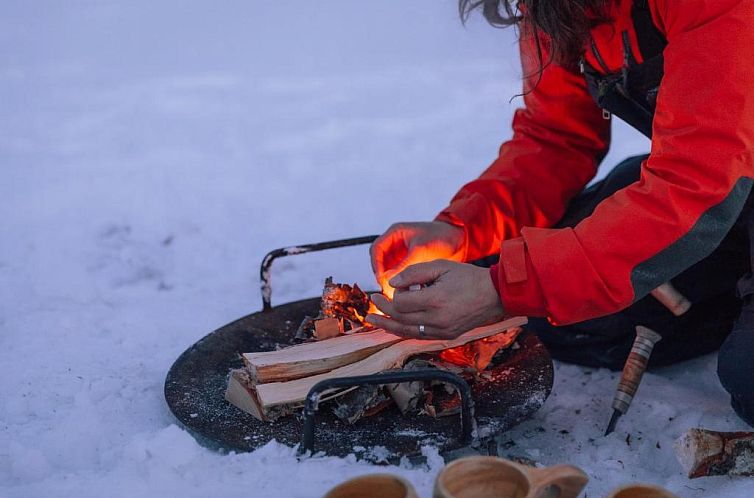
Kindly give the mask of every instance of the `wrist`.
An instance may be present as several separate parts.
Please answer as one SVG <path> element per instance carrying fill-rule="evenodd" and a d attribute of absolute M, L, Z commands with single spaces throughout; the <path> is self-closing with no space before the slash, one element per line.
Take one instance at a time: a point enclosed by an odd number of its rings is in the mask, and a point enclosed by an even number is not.
<path fill-rule="evenodd" d="M 468 250 L 468 234 L 465 226 L 461 223 L 446 219 L 436 219 L 434 222 L 438 224 L 446 234 L 444 238 L 454 247 L 454 260 L 465 263 Z"/>
<path fill-rule="evenodd" d="M 504 306 L 497 288 L 495 280 L 489 269 L 479 267 L 479 277 L 481 284 L 482 301 L 484 304 L 484 313 L 487 318 L 487 322 L 492 322 L 501 320 L 505 315 L 505 311 Z"/>

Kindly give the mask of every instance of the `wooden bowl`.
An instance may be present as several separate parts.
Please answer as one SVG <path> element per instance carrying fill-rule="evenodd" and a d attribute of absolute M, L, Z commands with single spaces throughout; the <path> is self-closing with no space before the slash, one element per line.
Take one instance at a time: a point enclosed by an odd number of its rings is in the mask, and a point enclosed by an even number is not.
<path fill-rule="evenodd" d="M 441 471 L 436 480 L 433 497 L 440 498 L 576 498 L 588 482 L 588 477 L 578 468 L 568 465 L 563 465 L 541 469 L 525 466 L 509 460 L 495 457 L 470 457 L 457 460 L 448 465 Z"/>
<path fill-rule="evenodd" d="M 677 496 L 662 488 L 653 485 L 638 484 L 621 487 L 615 490 L 607 498 L 678 498 Z"/>
<path fill-rule="evenodd" d="M 371 474 L 354 478 L 344 482 L 329 491 L 323 498 L 418 498 L 412 485 L 401 477 L 390 474 Z"/>

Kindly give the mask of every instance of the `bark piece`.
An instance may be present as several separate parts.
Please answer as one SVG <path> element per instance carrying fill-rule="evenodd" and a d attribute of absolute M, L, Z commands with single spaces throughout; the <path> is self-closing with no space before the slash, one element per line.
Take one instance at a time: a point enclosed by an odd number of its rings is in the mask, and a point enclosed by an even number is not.
<path fill-rule="evenodd" d="M 387 391 L 403 414 L 425 412 L 434 417 L 446 414 L 450 405 L 453 413 L 460 407 L 460 399 L 453 386 L 437 381 L 426 382 L 415 381 L 395 384 L 389 384 L 385 386 Z M 475 378 L 477 371 L 473 366 L 462 367 L 452 363 L 448 363 L 436 358 L 424 359 L 420 357 L 412 359 L 405 363 L 403 371 L 435 369 L 451 372 L 462 377 L 467 380 Z M 500 334 L 501 339 L 508 340 L 510 334 Z M 448 403 L 452 397 L 452 402 Z"/>
<path fill-rule="evenodd" d="M 334 369 L 363 359 L 378 351 L 402 340 L 401 338 L 379 329 L 371 331 L 338 336 L 324 341 L 309 342 L 270 352 L 244 353 L 243 360 L 255 385 L 275 382 L 284 382 L 330 371 Z"/>
<path fill-rule="evenodd" d="M 401 412 L 405 414 L 412 411 L 416 411 L 424 399 L 425 384 L 421 381 L 413 381 L 386 385 L 387 391 Z M 404 365 L 403 370 L 408 371 L 420 369 L 431 368 L 431 364 L 428 361 L 420 359 L 412 359 Z"/>
<path fill-rule="evenodd" d="M 381 386 L 373 385 L 368 386 L 362 386 L 342 396 L 338 397 L 332 411 L 340 419 L 352 425 L 361 418 L 370 416 L 392 405 L 392 400 L 384 391 Z"/>
<path fill-rule="evenodd" d="M 693 478 L 716 475 L 746 476 L 754 476 L 754 432 L 720 432 L 697 428 L 691 428 L 674 443 L 676 456 L 689 477 Z"/>

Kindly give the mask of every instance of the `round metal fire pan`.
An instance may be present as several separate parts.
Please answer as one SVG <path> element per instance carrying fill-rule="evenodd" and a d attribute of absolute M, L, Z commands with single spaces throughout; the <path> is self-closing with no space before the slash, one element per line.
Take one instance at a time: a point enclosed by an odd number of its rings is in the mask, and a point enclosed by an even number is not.
<path fill-rule="evenodd" d="M 224 397 L 230 369 L 242 368 L 240 353 L 273 350 L 279 345 L 290 345 L 295 331 L 305 315 L 316 315 L 321 298 L 313 298 L 277 306 L 270 311 L 254 313 L 222 327 L 206 336 L 186 350 L 171 367 L 165 382 L 165 398 L 170 409 L 179 422 L 204 446 L 223 451 L 251 451 L 273 440 L 292 446 L 301 442 L 302 421 L 299 416 L 284 417 L 273 423 L 263 423 L 227 402 Z M 423 445 L 434 445 L 442 452 L 457 450 L 460 446 L 461 425 L 457 415 L 436 419 L 426 416 L 405 417 L 394 407 L 350 425 L 340 421 L 329 410 L 327 404 L 323 404 L 317 415 L 315 450 L 338 456 L 352 454 L 371 461 L 386 461 L 401 457 L 419 455 Z M 544 346 L 533 333 L 524 331 L 517 340 L 518 347 L 509 348 L 502 361 L 491 371 L 491 380 L 471 385 L 480 437 L 484 438 L 506 430 L 529 416 L 541 406 L 551 391 L 553 380 L 552 361 Z"/>

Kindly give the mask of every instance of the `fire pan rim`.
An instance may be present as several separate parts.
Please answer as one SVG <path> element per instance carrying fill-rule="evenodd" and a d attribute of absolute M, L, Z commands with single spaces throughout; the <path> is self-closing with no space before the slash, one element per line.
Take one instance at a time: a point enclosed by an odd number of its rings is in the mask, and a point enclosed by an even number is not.
<path fill-rule="evenodd" d="M 303 424 L 300 416 L 287 417 L 273 423 L 260 422 L 227 402 L 224 397 L 229 371 L 242 366 L 240 353 L 275 349 L 279 345 L 290 344 L 296 329 L 305 315 L 317 313 L 320 297 L 280 304 L 271 310 L 252 313 L 229 323 L 208 334 L 185 350 L 172 365 L 165 379 L 164 394 L 168 407 L 176 421 L 203 446 L 221 452 L 250 452 L 273 440 L 294 447 L 300 442 Z M 328 443 L 317 446 L 330 456 L 345 456 L 353 453 L 357 458 L 377 462 L 394 461 L 402 456 L 414 457 L 421 454 L 421 446 L 434 445 L 442 453 L 462 449 L 460 423 L 458 416 L 435 419 L 427 417 L 402 417 L 395 407 L 352 425 L 344 424 L 323 407 L 317 418 L 318 439 Z M 540 408 L 552 390 L 554 373 L 552 361 L 545 347 L 533 332 L 524 329 L 516 341 L 519 347 L 511 349 L 511 355 L 493 369 L 493 384 L 486 383 L 484 392 L 475 391 L 472 385 L 479 434 L 483 441 L 505 431 L 527 418 Z"/>

